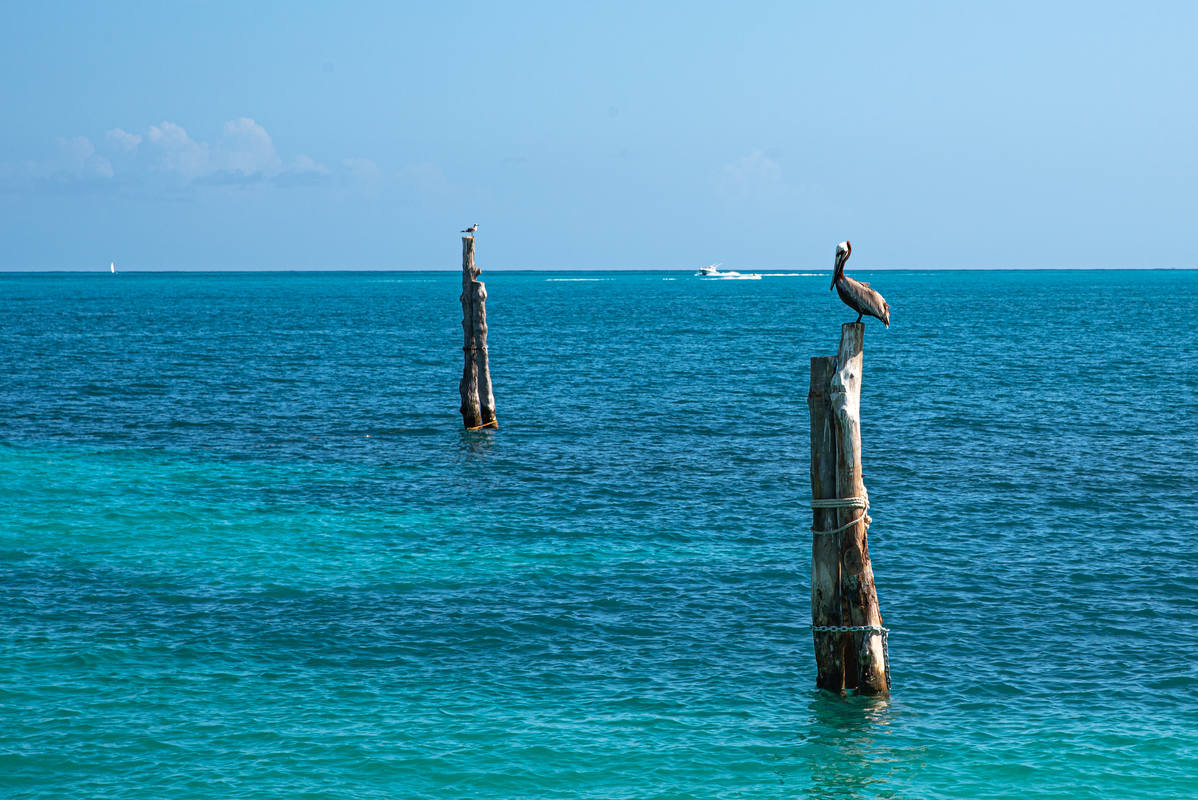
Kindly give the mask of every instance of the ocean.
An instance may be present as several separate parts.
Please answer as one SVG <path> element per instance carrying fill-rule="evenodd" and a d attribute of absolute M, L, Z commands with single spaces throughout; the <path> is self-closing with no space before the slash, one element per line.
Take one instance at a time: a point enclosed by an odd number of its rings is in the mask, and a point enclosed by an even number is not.
<path fill-rule="evenodd" d="M 0 274 L 0 794 L 7 798 L 1142 798 L 1198 797 L 1198 331 L 1198 271 L 856 271 L 891 302 L 892 328 L 867 318 L 862 402 L 863 462 L 872 505 L 871 554 L 890 647 L 894 696 L 885 701 L 817 692 L 809 612 L 808 358 L 836 353 L 840 324 L 855 318 L 829 289 L 830 271 L 798 270 L 753 281 L 702 281 L 688 272 L 487 272 L 484 261 L 498 431 L 464 433 L 457 407 L 461 368 L 460 275 L 450 272 Z"/>

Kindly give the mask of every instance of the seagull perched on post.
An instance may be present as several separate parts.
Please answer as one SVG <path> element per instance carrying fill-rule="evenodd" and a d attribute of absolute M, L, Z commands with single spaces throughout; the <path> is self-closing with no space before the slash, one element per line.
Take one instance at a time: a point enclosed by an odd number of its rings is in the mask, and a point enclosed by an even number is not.
<path fill-rule="evenodd" d="M 475 223 L 468 228 L 460 231 L 464 233 L 472 234 L 476 233 L 478 229 L 478 225 L 479 224 Z"/>
<path fill-rule="evenodd" d="M 847 241 L 837 244 L 833 279 L 830 289 L 835 288 L 843 302 L 853 310 L 859 312 L 856 322 L 860 323 L 863 315 L 873 316 L 884 322 L 885 326 L 889 327 L 890 307 L 879 293 L 871 288 L 868 283 L 860 282 L 844 275 L 844 265 L 851 253 L 851 244 Z"/>

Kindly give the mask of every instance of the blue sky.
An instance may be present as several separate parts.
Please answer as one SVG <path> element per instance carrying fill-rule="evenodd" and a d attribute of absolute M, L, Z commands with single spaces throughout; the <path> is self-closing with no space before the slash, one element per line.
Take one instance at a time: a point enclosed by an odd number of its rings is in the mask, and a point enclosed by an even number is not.
<path fill-rule="evenodd" d="M 682 3 L 243 3 L 6 3 L 0 22 L 0 269 L 100 268 L 113 260 L 126 269 L 213 268 L 454 268 L 460 228 L 479 221 L 479 263 L 486 268 L 692 267 L 709 262 L 760 268 L 830 266 L 835 243 L 849 237 L 858 267 L 1198 266 L 1198 102 L 1198 5 L 1187 3 L 694 3 Z"/>

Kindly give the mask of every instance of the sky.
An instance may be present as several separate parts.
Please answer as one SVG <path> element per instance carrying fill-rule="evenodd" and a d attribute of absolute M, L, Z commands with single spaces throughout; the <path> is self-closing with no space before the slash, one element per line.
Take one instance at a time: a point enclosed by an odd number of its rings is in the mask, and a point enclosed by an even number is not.
<path fill-rule="evenodd" d="M 78 2 L 3 3 L 0 17 L 0 270 L 120 269 L 457 269 L 460 228 L 478 222 L 478 264 L 485 268 L 691 268 L 718 261 L 730 268 L 830 267 L 836 242 L 850 238 L 858 268 L 1198 267 L 1198 3 L 922 3 L 686 2 L 522 3 Z"/>

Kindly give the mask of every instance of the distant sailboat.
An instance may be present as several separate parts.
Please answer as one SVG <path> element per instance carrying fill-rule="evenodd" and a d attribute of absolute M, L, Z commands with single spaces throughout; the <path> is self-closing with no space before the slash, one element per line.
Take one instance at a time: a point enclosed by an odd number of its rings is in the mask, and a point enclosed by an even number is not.
<path fill-rule="evenodd" d="M 110 262 L 110 273 L 112 274 L 116 274 L 115 266 L 114 262 Z"/>

